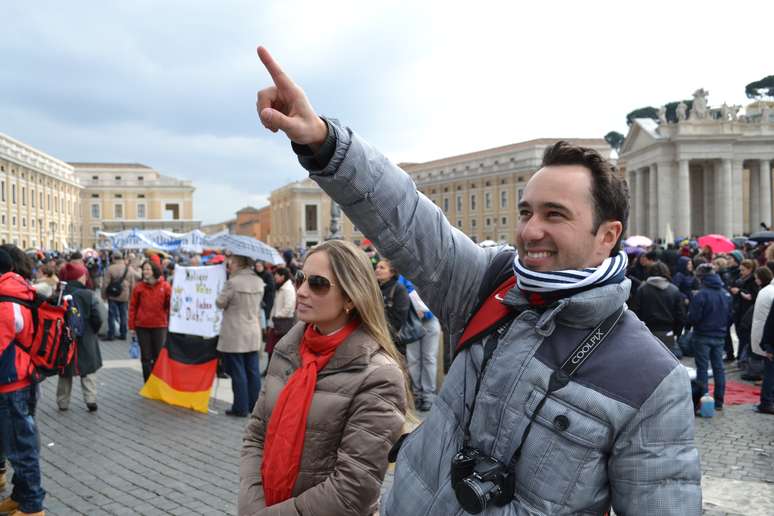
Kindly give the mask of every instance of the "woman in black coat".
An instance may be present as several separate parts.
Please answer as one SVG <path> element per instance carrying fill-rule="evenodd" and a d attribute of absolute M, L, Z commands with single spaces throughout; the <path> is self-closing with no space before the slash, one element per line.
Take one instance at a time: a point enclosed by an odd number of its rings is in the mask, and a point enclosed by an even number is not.
<path fill-rule="evenodd" d="M 64 374 L 60 375 L 57 388 L 57 401 L 59 409 L 63 411 L 68 410 L 71 394 L 73 376 L 80 376 L 82 393 L 87 407 L 90 412 L 97 411 L 97 388 L 95 372 L 102 367 L 102 359 L 99 344 L 98 333 L 102 323 L 102 317 L 100 313 L 100 302 L 95 292 L 86 288 L 85 283 L 89 273 L 85 267 L 79 264 L 68 263 L 60 271 L 59 279 L 67 284 L 64 289 L 64 296 L 71 296 L 69 303 L 79 311 L 81 324 L 80 329 L 81 335 L 75 336 L 77 348 L 77 360 L 70 364 Z"/>
<path fill-rule="evenodd" d="M 386 317 L 393 335 L 393 340 L 397 342 L 396 338 L 400 331 L 408 316 L 408 311 L 411 307 L 411 303 L 405 286 L 398 281 L 398 273 L 392 266 L 389 260 L 381 259 L 376 266 L 375 272 L 377 280 L 380 286 L 384 301 Z M 405 354 L 405 346 L 398 346 L 398 349 Z"/>

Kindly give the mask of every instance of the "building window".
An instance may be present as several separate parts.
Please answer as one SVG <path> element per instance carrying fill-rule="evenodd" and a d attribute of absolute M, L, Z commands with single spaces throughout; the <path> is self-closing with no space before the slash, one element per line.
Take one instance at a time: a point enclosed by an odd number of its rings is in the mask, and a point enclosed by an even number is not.
<path fill-rule="evenodd" d="M 5 213 L 4 215 L 3 213 L 0 219 L 1 220 L 3 225 L 5 225 L 7 220 Z"/>
<path fill-rule="evenodd" d="M 500 235 L 500 242 L 507 242 L 507 239 L 505 235 Z"/>
<path fill-rule="evenodd" d="M 306 231 L 318 231 L 317 210 L 317 205 L 305 205 L 305 225 Z"/>
<path fill-rule="evenodd" d="M 145 179 L 144 178 L 143 176 L 138 176 L 137 180 L 141 182 Z"/>
<path fill-rule="evenodd" d="M 485 220 L 485 224 L 487 227 L 491 226 L 491 218 L 486 218 Z"/>
<path fill-rule="evenodd" d="M 471 211 L 475 211 L 476 209 L 476 194 L 471 194 L 470 197 L 470 207 Z"/>
<path fill-rule="evenodd" d="M 91 198 L 99 198 L 99 194 L 91 194 Z"/>
<path fill-rule="evenodd" d="M 51 194 L 48 194 L 47 197 L 48 210 L 51 210 L 52 208 L 51 198 Z"/>
<path fill-rule="evenodd" d="M 100 205 L 98 204 L 92 204 L 91 207 L 91 218 L 95 219 L 99 219 L 100 217 Z"/>
<path fill-rule="evenodd" d="M 503 190 L 502 192 L 501 190 L 500 201 L 500 207 L 503 208 L 507 208 L 508 200 L 508 198 L 507 191 Z"/>
<path fill-rule="evenodd" d="M 114 197 L 117 198 L 122 198 L 122 194 L 114 194 Z"/>
<path fill-rule="evenodd" d="M 6 185 L 5 181 L 0 181 L 0 193 L 2 202 L 6 202 Z"/>
<path fill-rule="evenodd" d="M 523 188 L 521 188 L 517 190 L 517 197 L 519 202 L 520 202 L 523 196 Z"/>
<path fill-rule="evenodd" d="M 120 176 L 115 176 L 115 181 L 121 181 L 122 177 Z"/>
<path fill-rule="evenodd" d="M 97 175 L 93 175 L 91 180 L 96 182 L 100 179 L 99 178 Z"/>
<path fill-rule="evenodd" d="M 44 207 L 44 193 L 40 191 L 39 196 L 40 201 L 39 205 L 42 210 Z"/>
<path fill-rule="evenodd" d="M 457 226 L 458 228 L 462 228 L 462 220 L 458 219 L 457 222 Z"/>
<path fill-rule="evenodd" d="M 140 219 L 144 219 L 146 216 L 146 205 L 144 204 L 138 204 L 137 207 L 137 218 Z"/>
<path fill-rule="evenodd" d="M 458 213 L 462 211 L 462 196 L 461 194 L 457 194 L 456 199 L 456 209 Z"/>
<path fill-rule="evenodd" d="M 27 194 L 26 187 L 22 187 L 22 205 L 25 206 L 27 205 Z"/>
<path fill-rule="evenodd" d="M 471 219 L 471 227 L 474 228 L 476 227 L 476 219 Z"/>
<path fill-rule="evenodd" d="M 180 216 L 180 212 L 179 205 L 175 203 L 176 204 L 165 204 L 165 208 L 164 219 L 167 220 L 179 220 Z"/>
<path fill-rule="evenodd" d="M 33 191 L 32 189 L 30 193 L 31 207 L 35 208 L 36 202 L 36 197 L 34 189 Z"/>
<path fill-rule="evenodd" d="M 136 196 L 140 199 L 144 199 L 145 198 L 145 194 L 138 194 L 138 196 Z"/>
<path fill-rule="evenodd" d="M 12 184 L 12 203 L 15 204 L 16 204 L 16 185 L 14 184 Z"/>
<path fill-rule="evenodd" d="M 491 192 L 485 192 L 485 209 L 491 209 Z"/>
<path fill-rule="evenodd" d="M 443 198 L 443 210 L 446 214 L 449 210 L 449 200 L 448 196 Z"/>
<path fill-rule="evenodd" d="M 118 204 L 114 205 L 114 217 L 115 219 L 119 219 L 123 218 L 123 205 L 121 204 Z"/>
<path fill-rule="evenodd" d="M 501 225 L 507 225 L 507 219 L 506 217 L 502 217 L 501 220 Z"/>
<path fill-rule="evenodd" d="M 16 216 L 12 216 L 12 225 L 15 226 L 16 226 L 17 222 L 17 220 Z"/>
<path fill-rule="evenodd" d="M 25 227 L 25 229 L 27 225 L 27 221 L 26 217 L 22 217 L 22 227 Z"/>
<path fill-rule="evenodd" d="M 35 220 L 34 218 L 30 220 L 31 226 L 33 228 L 35 228 Z"/>

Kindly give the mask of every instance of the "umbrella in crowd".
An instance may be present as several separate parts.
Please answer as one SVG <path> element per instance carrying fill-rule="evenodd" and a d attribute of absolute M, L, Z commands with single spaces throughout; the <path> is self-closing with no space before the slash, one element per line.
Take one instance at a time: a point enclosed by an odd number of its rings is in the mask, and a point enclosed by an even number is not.
<path fill-rule="evenodd" d="M 633 247 L 648 247 L 652 245 L 652 240 L 645 236 L 640 235 L 636 235 L 628 238 L 624 242 L 626 246 Z"/>
<path fill-rule="evenodd" d="M 762 231 L 751 234 L 747 239 L 760 243 L 774 241 L 774 231 Z"/>
<path fill-rule="evenodd" d="M 735 244 L 729 239 L 722 235 L 714 234 L 710 234 L 700 237 L 698 240 L 698 244 L 703 247 L 708 245 L 714 253 L 724 253 L 732 251 L 736 249 Z"/>
<path fill-rule="evenodd" d="M 285 261 L 277 250 L 270 246 L 256 239 L 247 236 L 226 234 L 207 241 L 211 247 L 217 247 L 230 252 L 235 255 L 241 256 L 245 256 L 254 260 L 258 260 L 271 263 L 275 265 L 284 265 Z"/>

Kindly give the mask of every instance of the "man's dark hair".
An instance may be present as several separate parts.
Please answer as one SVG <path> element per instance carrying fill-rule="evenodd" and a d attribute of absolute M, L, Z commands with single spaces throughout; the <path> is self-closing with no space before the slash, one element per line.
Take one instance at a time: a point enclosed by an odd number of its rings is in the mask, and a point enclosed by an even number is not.
<path fill-rule="evenodd" d="M 591 191 L 594 207 L 594 212 L 592 234 L 596 234 L 601 224 L 607 221 L 620 221 L 622 225 L 621 235 L 611 251 L 610 256 L 615 256 L 620 249 L 621 240 L 627 229 L 629 210 L 629 194 L 627 184 L 617 173 L 615 166 L 593 149 L 572 144 L 566 141 L 559 141 L 545 149 L 541 167 L 564 165 L 582 165 L 590 171 L 592 180 Z"/>
<path fill-rule="evenodd" d="M 32 280 L 34 266 L 34 262 L 26 253 L 16 246 L 12 244 L 2 244 L 0 248 L 4 250 L 11 258 L 13 264 L 13 268 L 12 270 L 27 280 Z"/>
<path fill-rule="evenodd" d="M 655 251 L 647 251 L 649 252 L 645 253 L 645 257 L 649 260 L 654 262 L 658 262 L 659 261 L 658 257 L 658 253 Z"/>
<path fill-rule="evenodd" d="M 662 277 L 670 281 L 671 281 L 671 274 L 667 265 L 662 262 L 657 262 L 648 269 L 648 278 L 656 276 Z"/>

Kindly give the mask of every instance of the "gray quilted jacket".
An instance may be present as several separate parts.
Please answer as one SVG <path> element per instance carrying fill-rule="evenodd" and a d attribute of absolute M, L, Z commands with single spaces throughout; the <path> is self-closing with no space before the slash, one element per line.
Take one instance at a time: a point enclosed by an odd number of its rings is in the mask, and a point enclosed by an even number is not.
<path fill-rule="evenodd" d="M 634 314 L 627 310 L 600 349 L 581 367 L 569 384 L 551 395 L 537 417 L 515 468 L 515 497 L 508 506 L 488 508 L 483 514 L 514 515 L 604 514 L 611 506 L 618 515 L 699 515 L 701 511 L 700 464 L 694 443 L 693 414 L 688 374 Z M 353 222 L 414 285 L 443 326 L 454 347 L 478 301 L 476 294 L 493 257 L 503 249 L 482 249 L 448 223 L 441 210 L 416 190 L 411 178 L 350 130 L 328 119 L 329 130 L 336 139 L 334 157 L 320 170 L 318 156 L 299 156 L 313 179 L 338 203 Z M 567 298 L 542 313 L 530 309 L 522 295 L 514 288 L 504 300 L 522 312 L 504 332 L 483 377 L 471 423 L 472 445 L 507 464 L 535 407 L 547 389 L 549 377 L 590 329 L 624 304 L 631 288 L 628 279 L 620 284 L 600 287 Z M 463 388 L 470 404 L 483 354 L 482 345 L 473 345 L 456 357 L 433 409 L 420 427 L 405 441 L 398 457 L 393 487 L 382 499 L 381 515 L 387 516 L 464 514 L 450 484 L 450 461 L 461 446 L 464 425 Z"/>

